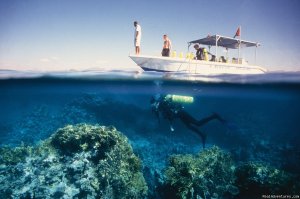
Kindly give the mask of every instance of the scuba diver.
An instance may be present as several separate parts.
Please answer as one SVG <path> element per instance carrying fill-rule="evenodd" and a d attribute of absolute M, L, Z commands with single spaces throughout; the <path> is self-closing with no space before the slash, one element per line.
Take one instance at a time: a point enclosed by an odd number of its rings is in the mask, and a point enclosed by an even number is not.
<path fill-rule="evenodd" d="M 152 111 L 156 116 L 157 117 L 159 122 L 160 122 L 160 115 L 161 115 L 170 122 L 170 129 L 173 133 L 174 129 L 172 124 L 174 120 L 175 119 L 179 119 L 184 123 L 186 127 L 197 134 L 201 137 L 202 141 L 203 148 L 205 148 L 206 134 L 200 131 L 198 128 L 204 125 L 210 121 L 215 119 L 225 124 L 225 120 L 218 115 L 220 114 L 214 113 L 211 115 L 200 120 L 195 119 L 195 118 L 185 111 L 183 106 L 182 106 L 180 102 L 186 102 L 190 103 L 194 101 L 192 97 L 173 95 L 158 95 L 154 97 L 152 97 L 150 102 Z"/>

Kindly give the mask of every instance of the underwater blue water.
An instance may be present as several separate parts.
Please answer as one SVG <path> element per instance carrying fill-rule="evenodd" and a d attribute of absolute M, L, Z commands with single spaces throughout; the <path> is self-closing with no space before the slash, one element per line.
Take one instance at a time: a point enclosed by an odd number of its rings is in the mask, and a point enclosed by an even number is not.
<path fill-rule="evenodd" d="M 17 146 L 23 143 L 30 145 L 34 145 L 47 138 L 58 129 L 68 124 L 87 123 L 91 124 L 112 125 L 127 136 L 135 151 L 143 161 L 143 166 L 153 169 L 162 170 L 169 155 L 174 154 L 197 153 L 202 149 L 201 138 L 189 130 L 178 119 L 174 123 L 174 132 L 170 131 L 168 121 L 163 120 L 159 123 L 150 108 L 150 98 L 157 94 L 172 94 L 194 96 L 194 104 L 184 104 L 185 110 L 198 119 L 205 117 L 213 113 L 219 113 L 228 123 L 223 124 L 215 120 L 200 128 L 207 134 L 207 146 L 216 145 L 232 153 L 235 161 L 262 161 L 291 172 L 299 174 L 300 168 L 300 73 L 277 73 L 262 75 L 251 75 L 247 76 L 229 75 L 209 77 L 197 76 L 187 76 L 183 74 L 175 74 L 147 73 L 116 71 L 83 71 L 43 73 L 34 72 L 0 71 L 0 145 Z"/>

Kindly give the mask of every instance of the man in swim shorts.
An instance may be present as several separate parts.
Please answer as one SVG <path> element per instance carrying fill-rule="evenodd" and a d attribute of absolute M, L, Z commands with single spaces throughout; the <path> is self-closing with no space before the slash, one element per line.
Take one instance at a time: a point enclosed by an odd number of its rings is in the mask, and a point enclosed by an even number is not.
<path fill-rule="evenodd" d="M 163 35 L 164 43 L 163 45 L 162 56 L 168 57 L 170 56 L 171 42 L 167 35 Z"/>
<path fill-rule="evenodd" d="M 135 22 L 134 20 L 134 25 L 135 29 L 134 34 L 134 42 L 136 56 L 137 55 L 141 54 L 140 53 L 140 45 L 142 32 L 141 31 L 141 27 L 136 20 Z"/>

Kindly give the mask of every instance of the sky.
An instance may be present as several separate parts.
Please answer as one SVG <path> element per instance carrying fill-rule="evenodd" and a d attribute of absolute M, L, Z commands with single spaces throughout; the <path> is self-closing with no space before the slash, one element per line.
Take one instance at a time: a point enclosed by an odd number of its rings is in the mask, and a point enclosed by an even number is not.
<path fill-rule="evenodd" d="M 262 43 L 257 52 L 257 64 L 271 70 L 277 70 L 300 71 L 300 61 L 299 57 L 300 47 L 300 0 L 294 0 L 164 0 L 42 0 L 0 0 L 0 69 L 29 70 L 68 70 L 73 69 L 77 70 L 94 69 L 134 69 L 138 68 L 128 55 L 134 53 L 133 39 L 134 31 L 133 21 L 137 20 L 142 28 L 141 54 L 150 55 L 160 55 L 163 43 L 162 34 L 168 34 L 177 53 L 182 52 L 187 53 L 187 42 L 193 40 L 216 34 L 232 37 L 240 25 L 242 39 Z M 243 49 L 242 56 L 250 62 L 254 63 L 254 48 L 249 49 Z M 229 57 L 236 56 L 236 52 L 229 51 Z M 218 55 L 224 53 L 223 49 L 219 49 Z"/>

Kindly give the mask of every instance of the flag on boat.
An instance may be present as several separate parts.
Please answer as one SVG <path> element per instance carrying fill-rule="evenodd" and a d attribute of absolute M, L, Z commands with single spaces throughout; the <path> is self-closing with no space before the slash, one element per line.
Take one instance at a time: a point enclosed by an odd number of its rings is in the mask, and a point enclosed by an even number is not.
<path fill-rule="evenodd" d="M 241 27 L 238 27 L 238 28 L 234 36 L 234 38 L 238 36 L 240 37 L 241 33 Z"/>

